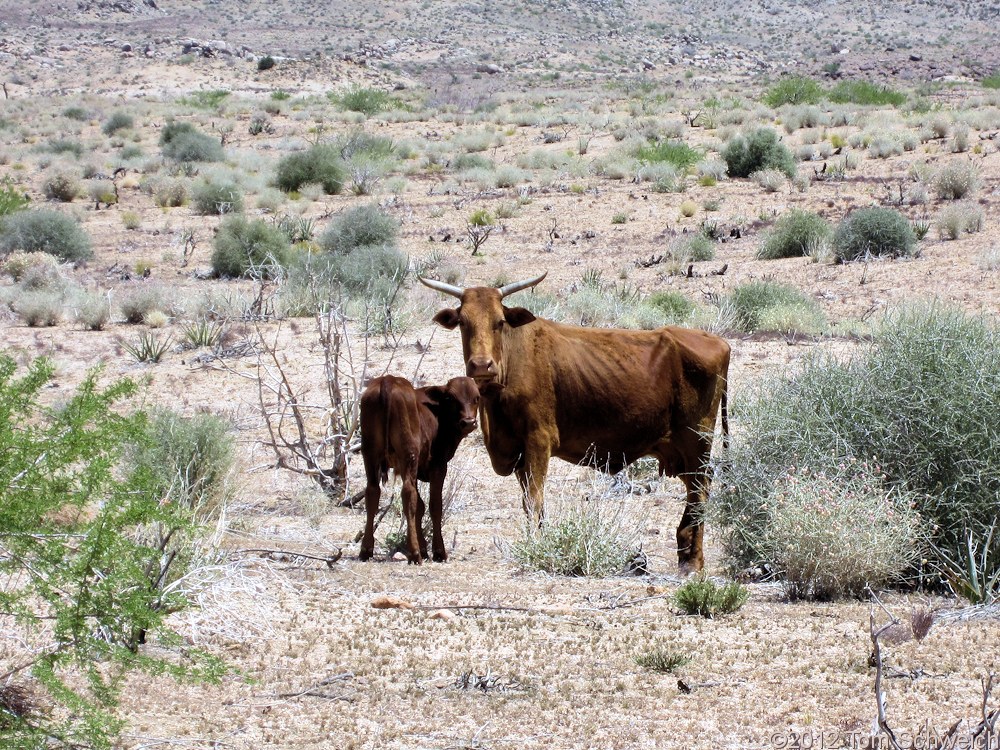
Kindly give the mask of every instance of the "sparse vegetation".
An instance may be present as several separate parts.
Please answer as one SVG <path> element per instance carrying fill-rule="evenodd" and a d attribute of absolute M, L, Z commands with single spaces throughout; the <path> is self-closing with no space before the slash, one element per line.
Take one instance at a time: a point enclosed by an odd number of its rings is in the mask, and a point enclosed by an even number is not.
<path fill-rule="evenodd" d="M 795 163 L 793 155 L 779 140 L 776 132 L 768 128 L 761 128 L 744 135 L 735 136 L 727 143 L 722 154 L 727 166 L 728 174 L 732 177 L 748 177 L 755 172 L 767 169 L 777 170 L 789 177 L 795 176 Z"/>
<path fill-rule="evenodd" d="M 780 217 L 771 231 L 765 238 L 756 256 L 761 259 L 776 259 L 809 255 L 819 245 L 829 241 L 832 236 L 832 229 L 827 221 L 817 214 L 798 209 L 792 209 Z"/>
<path fill-rule="evenodd" d="M 837 228 L 833 240 L 835 254 L 838 261 L 843 262 L 869 258 L 887 257 L 894 258 L 915 256 L 918 252 L 916 238 L 912 227 L 906 217 L 892 208 L 872 207 L 855 210 L 844 219 Z"/>
<path fill-rule="evenodd" d="M 698 615 L 708 618 L 713 618 L 717 615 L 725 615 L 739 610 L 749 598 L 749 591 L 743 586 L 734 582 L 720 586 L 707 577 L 702 576 L 693 578 L 680 586 L 674 594 L 673 599 L 674 605 L 683 612 L 690 615 Z"/>
<path fill-rule="evenodd" d="M 22 210 L 6 217 L 0 225 L 0 256 L 19 251 L 28 253 L 35 252 L 44 252 L 66 261 L 76 262 L 88 260 L 93 257 L 91 241 L 79 224 L 71 217 L 58 211 L 47 209 Z"/>

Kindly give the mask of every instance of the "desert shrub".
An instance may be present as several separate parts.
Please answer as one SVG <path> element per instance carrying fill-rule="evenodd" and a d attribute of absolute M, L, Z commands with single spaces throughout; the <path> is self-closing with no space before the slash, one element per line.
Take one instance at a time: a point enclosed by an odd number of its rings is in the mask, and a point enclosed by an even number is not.
<path fill-rule="evenodd" d="M 130 463 L 138 470 L 148 474 L 162 497 L 168 498 L 193 514 L 196 520 L 202 523 L 215 520 L 221 515 L 232 492 L 235 461 L 235 442 L 228 424 L 218 416 L 203 413 L 187 417 L 169 409 L 160 408 L 151 413 L 146 427 L 146 439 L 130 453 Z"/>
<path fill-rule="evenodd" d="M 828 476 L 823 470 L 813 472 L 807 467 L 797 472 L 794 468 L 778 479 L 762 511 L 769 515 L 762 542 L 771 560 L 781 574 L 787 595 L 792 599 L 828 599 L 863 595 L 867 586 L 876 589 L 900 579 L 922 553 L 922 531 L 920 519 L 910 495 L 885 487 L 871 467 L 850 461 L 850 470 Z"/>
<path fill-rule="evenodd" d="M 779 169 L 768 169 L 757 170 L 751 174 L 751 179 L 759 186 L 767 192 L 772 193 L 781 190 L 787 182 L 787 175 Z"/>
<path fill-rule="evenodd" d="M 52 139 L 46 145 L 46 149 L 56 154 L 70 154 L 79 159 L 83 154 L 85 149 L 82 143 L 78 141 L 69 139 Z"/>
<path fill-rule="evenodd" d="M 469 169 L 484 169 L 491 170 L 495 169 L 495 165 L 493 161 L 487 157 L 480 154 L 472 153 L 461 153 L 451 160 L 451 166 L 453 170 L 457 172 Z"/>
<path fill-rule="evenodd" d="M 77 323 L 83 326 L 86 330 L 97 331 L 104 330 L 111 318 L 111 305 L 107 294 L 84 292 L 76 297 L 74 304 L 74 317 Z"/>
<path fill-rule="evenodd" d="M 681 190 L 683 185 L 683 176 L 676 166 L 668 162 L 656 162 L 645 164 L 639 169 L 638 178 L 644 182 L 653 182 L 653 191 L 662 193 L 677 192 Z"/>
<path fill-rule="evenodd" d="M 817 104 L 823 97 L 824 92 L 819 83 L 812 79 L 798 76 L 791 76 L 783 79 L 769 88 L 763 96 L 763 101 L 769 106 L 773 108 L 788 104 L 794 105 L 805 104 Z"/>
<path fill-rule="evenodd" d="M 220 215 L 243 212 L 244 207 L 244 199 L 239 187 L 230 182 L 217 182 L 206 180 L 195 184 L 192 190 L 192 199 L 195 212 L 201 215 Z"/>
<path fill-rule="evenodd" d="M 102 127 L 102 131 L 106 136 L 110 136 L 121 130 L 134 128 L 134 119 L 131 114 L 121 111 L 114 111 L 104 123 Z"/>
<path fill-rule="evenodd" d="M 56 257 L 43 252 L 16 252 L 6 256 L 0 268 L 24 289 L 37 289 L 49 287 L 59 284 L 64 280 Z"/>
<path fill-rule="evenodd" d="M 716 159 L 705 159 L 698 162 L 695 168 L 696 173 L 703 178 L 710 178 L 719 181 L 725 179 L 728 173 L 728 165 L 724 160 Z"/>
<path fill-rule="evenodd" d="M 819 244 L 828 241 L 832 234 L 832 229 L 827 221 L 819 215 L 799 209 L 792 209 L 781 216 L 765 239 L 757 253 L 758 259 L 773 259 L 804 256 L 810 254 L 811 250 Z"/>
<path fill-rule="evenodd" d="M 382 245 L 393 245 L 398 237 L 399 226 L 397 221 L 374 204 L 353 207 L 337 215 L 319 238 L 319 244 L 325 252 L 337 255 L 346 255 L 359 246 Z"/>
<path fill-rule="evenodd" d="M 834 251 L 838 263 L 870 257 L 910 257 L 919 253 L 913 229 L 906 217 L 896 210 L 882 207 L 870 207 L 853 211 L 840 223 L 835 232 L 833 240 Z"/>
<path fill-rule="evenodd" d="M 994 89 L 1000 89 L 1000 70 L 997 70 L 981 79 L 981 83 L 985 88 Z"/>
<path fill-rule="evenodd" d="M 129 354 L 137 363 L 159 363 L 170 349 L 172 342 L 172 336 L 161 338 L 149 331 L 142 331 L 134 341 L 121 341 L 120 344 L 123 350 Z"/>
<path fill-rule="evenodd" d="M 645 651 L 635 657 L 636 664 L 641 667 L 658 673 L 673 673 L 690 662 L 690 657 L 661 646 L 656 646 Z"/>
<path fill-rule="evenodd" d="M 330 98 L 345 110 L 361 113 L 368 117 L 387 110 L 392 106 L 393 102 L 392 98 L 387 92 L 372 88 L 364 87 L 355 85 L 341 94 L 331 94 Z"/>
<path fill-rule="evenodd" d="M 43 193 L 48 200 L 64 202 L 72 202 L 80 193 L 81 188 L 78 180 L 75 175 L 65 172 L 57 172 L 48 176 L 43 183 Z"/>
<path fill-rule="evenodd" d="M 38 290 L 21 292 L 14 300 L 12 307 L 25 324 L 31 327 L 57 326 L 61 319 L 63 310 L 62 293 L 48 290 Z"/>
<path fill-rule="evenodd" d="M 152 673 L 217 679 L 222 673 L 219 663 L 187 645 L 184 660 L 171 657 L 180 637 L 166 625 L 167 617 L 185 607 L 183 584 L 164 591 L 165 579 L 177 580 L 184 571 L 179 563 L 165 560 L 181 547 L 162 545 L 146 531 L 154 527 L 167 531 L 171 541 L 196 532 L 189 513 L 175 503 L 164 502 L 145 471 L 130 470 L 123 458 L 127 446 L 146 441 L 144 415 L 124 409 L 138 390 L 134 383 L 124 379 L 100 389 L 95 371 L 57 409 L 42 405 L 41 392 L 54 377 L 54 365 L 37 359 L 19 379 L 11 359 L 0 355 L 0 453 L 3 457 L 4 499 L 0 506 L 0 526 L 4 531 L 0 576 L 19 583 L 4 590 L 4 607 L 19 614 L 5 619 L 5 633 L 13 642 L 6 679 L 33 678 L 33 687 L 53 709 L 25 715 L 4 712 L 0 725 L 4 748 L 83 747 L 105 750 L 118 746 L 117 735 L 126 723 L 116 715 L 117 699 L 128 672 L 138 669 Z"/>
<path fill-rule="evenodd" d="M 189 122 L 172 121 L 163 126 L 159 143 L 164 157 L 179 162 L 215 162 L 224 160 L 224 149 L 218 140 L 199 131 Z"/>
<path fill-rule="evenodd" d="M 520 537 L 510 545 L 510 553 L 515 562 L 527 569 L 568 576 L 604 577 L 621 574 L 640 548 L 639 530 L 621 502 L 603 498 L 549 501 L 545 521 L 540 527 L 529 521 L 524 524 Z"/>
<path fill-rule="evenodd" d="M 513 188 L 532 179 L 529 173 L 515 166 L 511 165 L 501 165 L 495 171 L 493 175 L 493 180 L 496 186 L 500 188 Z"/>
<path fill-rule="evenodd" d="M 187 187 L 186 182 L 179 180 L 164 180 L 156 185 L 153 190 L 153 196 L 155 204 L 161 208 L 168 207 L 178 207 L 183 205 L 188 201 Z"/>
<path fill-rule="evenodd" d="M 767 128 L 760 128 L 748 134 L 736 136 L 727 143 L 722 154 L 730 176 L 735 177 L 749 177 L 752 173 L 765 169 L 776 169 L 791 178 L 795 173 L 795 162 L 792 154 L 779 140 L 774 130 Z"/>
<path fill-rule="evenodd" d="M 702 231 L 692 233 L 683 234 L 674 239 L 669 245 L 667 253 L 672 260 L 682 264 L 712 260 L 715 255 L 716 242 L 709 237 Z"/>
<path fill-rule="evenodd" d="M 104 204 L 110 206 L 118 203 L 118 197 L 116 185 L 111 180 L 99 179 L 94 179 L 86 184 L 86 194 L 89 199 L 97 204 Z"/>
<path fill-rule="evenodd" d="M 21 190 L 15 187 L 13 182 L 9 177 L 5 177 L 0 185 L 0 222 L 3 216 L 19 211 L 27 207 L 30 202 L 30 198 Z"/>
<path fill-rule="evenodd" d="M 16 251 L 29 252 L 45 252 L 65 261 L 75 262 L 90 259 L 93 255 L 90 239 L 76 221 L 71 217 L 58 211 L 43 209 L 18 212 L 5 218 L 0 227 L 0 255 L 5 255 Z"/>
<path fill-rule="evenodd" d="M 676 607 L 687 614 L 710 618 L 735 612 L 745 604 L 749 597 L 749 590 L 734 581 L 721 587 L 706 577 L 699 576 L 684 583 L 674 593 L 673 602 Z"/>
<path fill-rule="evenodd" d="M 969 202 L 960 202 L 947 205 L 942 208 L 935 220 L 941 239 L 956 240 L 966 233 L 974 233 L 982 230 L 985 218 L 983 209 L 979 205 Z"/>
<path fill-rule="evenodd" d="M 895 107 L 901 106 L 906 100 L 905 94 L 891 89 L 886 86 L 874 84 L 870 82 L 858 80 L 850 81 L 839 81 L 830 91 L 828 97 L 832 102 L 844 104 L 849 103 L 871 106 L 884 106 L 889 105 Z"/>
<path fill-rule="evenodd" d="M 977 168 L 971 161 L 954 161 L 940 168 L 933 176 L 933 187 L 939 199 L 946 200 L 958 200 L 968 197 L 978 188 L 979 176 Z"/>
<path fill-rule="evenodd" d="M 257 60 L 257 70 L 261 72 L 269 70 L 275 66 L 276 62 L 273 56 L 269 55 L 265 55 Z"/>
<path fill-rule="evenodd" d="M 351 292 L 382 299 L 395 292 L 398 283 L 406 277 L 409 261 L 407 255 L 393 245 L 387 244 L 364 245 L 351 249 L 348 253 L 335 255 L 330 260 L 333 276 Z"/>
<path fill-rule="evenodd" d="M 678 325 L 686 322 L 694 311 L 695 305 L 687 296 L 680 292 L 674 291 L 660 291 L 651 294 L 645 299 L 644 303 L 659 310 L 666 316 L 669 323 Z"/>
<path fill-rule="evenodd" d="M 863 465 L 884 488 L 913 500 L 933 544 L 932 566 L 950 571 L 946 561 L 967 559 L 969 538 L 981 549 L 997 542 L 989 533 L 1000 511 L 1000 421 L 982 418 L 1000 409 L 1000 330 L 989 320 L 935 305 L 901 310 L 877 324 L 871 344 L 847 362 L 828 356 L 814 356 L 795 374 L 782 379 L 767 379 L 739 410 L 744 428 L 731 446 L 726 478 L 715 486 L 713 513 L 723 528 L 728 558 L 736 569 L 775 561 L 764 543 L 772 517 L 767 506 L 784 476 L 822 473 L 849 489 L 849 479 Z M 957 581 L 964 575 L 960 566 L 949 566 Z M 881 488 L 872 496 L 883 498 Z"/>
<path fill-rule="evenodd" d="M 144 282 L 128 292 L 123 298 L 120 304 L 120 310 L 126 322 L 130 324 L 141 324 L 152 311 L 165 311 L 168 307 L 165 291 L 161 286 Z"/>
<path fill-rule="evenodd" d="M 214 275 L 225 277 L 242 277 L 250 274 L 268 277 L 274 274 L 276 266 L 283 266 L 288 262 L 290 244 L 285 234 L 278 228 L 261 220 L 251 220 L 241 215 L 234 215 L 224 220 L 216 234 L 211 262 Z"/>
<path fill-rule="evenodd" d="M 334 146 L 327 144 L 317 144 L 305 151 L 290 154 L 279 161 L 275 176 L 275 186 L 286 192 L 297 191 L 307 184 L 320 184 L 326 194 L 337 194 L 342 190 L 346 175 L 346 169 L 339 151 Z"/>
<path fill-rule="evenodd" d="M 701 161 L 703 157 L 702 153 L 679 140 L 665 140 L 649 145 L 644 145 L 635 150 L 635 157 L 641 161 L 652 163 L 668 163 L 681 170 L 686 170 Z"/>
<path fill-rule="evenodd" d="M 771 281 L 753 281 L 736 286 L 729 296 L 738 329 L 749 332 L 760 331 L 772 331 L 814 333 L 822 332 L 826 327 L 825 317 L 815 300 L 793 286 Z"/>
<path fill-rule="evenodd" d="M 131 211 L 124 211 L 121 216 L 122 222 L 125 229 L 132 231 L 138 230 L 141 226 L 141 217 L 137 212 Z"/>
<path fill-rule="evenodd" d="M 84 108 L 80 106 L 69 106 L 62 111 L 62 116 L 68 119 L 80 122 L 86 122 L 90 117 L 89 112 Z"/>

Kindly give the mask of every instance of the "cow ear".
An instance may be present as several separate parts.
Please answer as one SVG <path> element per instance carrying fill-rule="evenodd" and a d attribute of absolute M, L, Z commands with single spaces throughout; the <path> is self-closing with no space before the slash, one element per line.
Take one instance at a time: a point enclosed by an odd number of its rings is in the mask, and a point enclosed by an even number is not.
<path fill-rule="evenodd" d="M 459 317 L 458 310 L 454 308 L 447 308 L 440 311 L 433 317 L 433 321 L 447 329 L 452 330 L 458 326 L 459 322 Z"/>
<path fill-rule="evenodd" d="M 504 307 L 505 320 L 512 327 L 518 327 L 536 320 L 536 316 L 530 311 L 525 308 L 517 307 L 510 308 Z"/>
<path fill-rule="evenodd" d="M 481 396 L 487 398 L 494 398 L 500 396 L 504 390 L 504 386 L 494 380 L 479 386 L 479 391 Z"/>

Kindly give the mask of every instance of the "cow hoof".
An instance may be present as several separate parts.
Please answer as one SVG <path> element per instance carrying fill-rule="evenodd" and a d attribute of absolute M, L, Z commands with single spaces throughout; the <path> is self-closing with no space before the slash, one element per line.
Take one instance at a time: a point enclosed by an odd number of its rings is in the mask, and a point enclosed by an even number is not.
<path fill-rule="evenodd" d="M 446 562 L 448 558 L 446 553 L 439 554 L 435 554 L 433 557 L 434 562 L 441 563 Z"/>
<path fill-rule="evenodd" d="M 373 550 L 368 550 L 362 549 L 359 554 L 359 560 L 363 562 L 370 560 L 373 556 Z"/>

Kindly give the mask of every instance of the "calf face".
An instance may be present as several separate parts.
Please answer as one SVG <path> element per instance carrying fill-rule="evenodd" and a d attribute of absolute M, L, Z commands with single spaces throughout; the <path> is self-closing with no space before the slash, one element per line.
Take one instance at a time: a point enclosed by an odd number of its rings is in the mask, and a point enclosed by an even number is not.
<path fill-rule="evenodd" d="M 388 376 L 372 381 L 361 398 L 362 451 L 367 475 L 366 500 L 367 519 L 360 552 L 361 560 L 371 559 L 374 547 L 374 520 L 381 496 L 380 481 L 390 467 L 402 480 L 402 503 L 407 529 L 406 555 L 411 564 L 419 564 L 428 557 L 422 526 L 425 505 L 417 490 L 417 479 L 427 481 L 430 486 L 430 505 L 433 535 L 433 560 L 441 562 L 447 559 L 442 532 L 442 497 L 448 462 L 454 455 L 460 441 L 475 429 L 480 396 L 475 381 L 467 377 L 454 378 L 444 385 L 414 389 L 406 379 Z"/>

